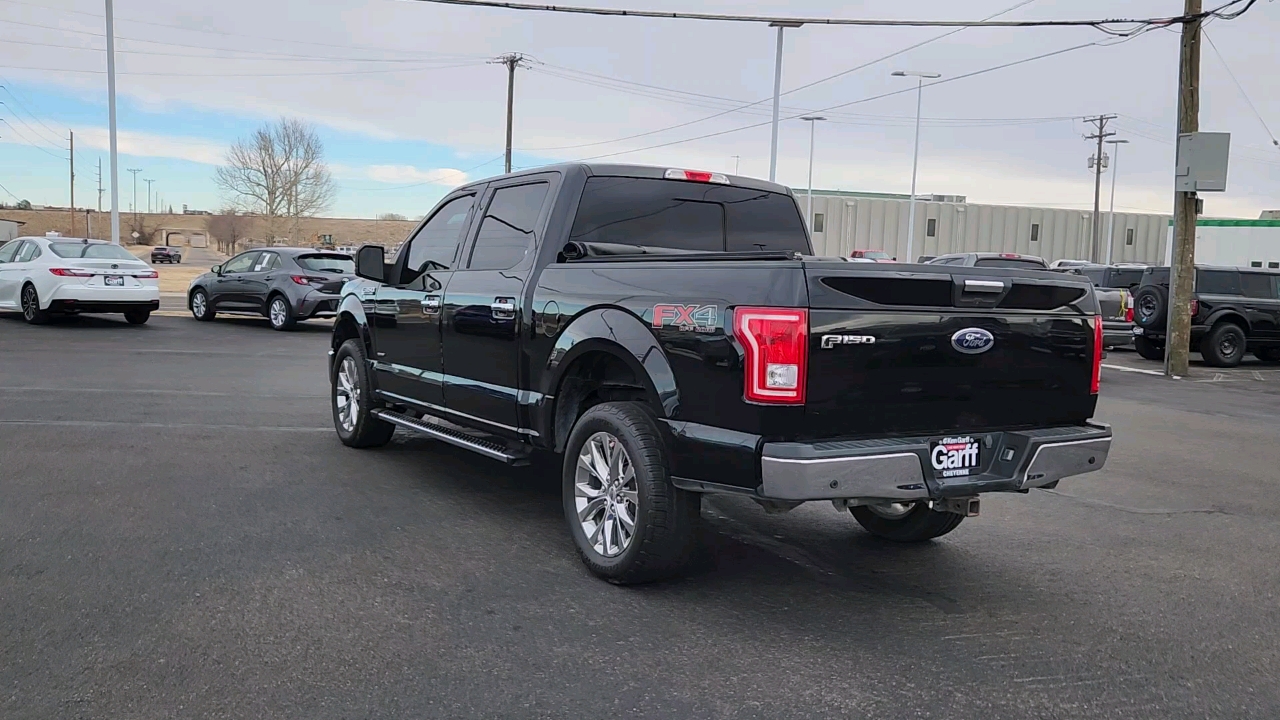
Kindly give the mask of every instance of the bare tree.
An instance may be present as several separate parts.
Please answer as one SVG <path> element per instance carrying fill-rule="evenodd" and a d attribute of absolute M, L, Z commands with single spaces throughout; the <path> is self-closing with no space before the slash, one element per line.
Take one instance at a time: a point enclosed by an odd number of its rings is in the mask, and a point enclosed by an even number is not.
<path fill-rule="evenodd" d="M 208 230 L 214 237 L 221 252 L 228 255 L 234 255 L 238 244 L 245 238 L 250 220 L 242 215 L 238 214 L 234 207 L 223 208 L 220 213 L 211 217 L 207 222 Z"/>
<path fill-rule="evenodd" d="M 224 165 L 216 169 L 215 182 L 236 208 L 261 215 L 266 219 L 268 236 L 274 235 L 280 219 L 290 219 L 290 233 L 296 233 L 299 218 L 319 214 L 331 205 L 337 191 L 323 155 L 323 145 L 313 127 L 305 121 L 293 118 L 281 118 L 277 123 L 264 125 L 249 138 L 236 141 L 228 151 Z"/>
<path fill-rule="evenodd" d="M 376 216 L 376 219 L 382 221 L 404 221 L 408 218 L 401 214 L 388 212 L 390 213 L 383 213 Z"/>

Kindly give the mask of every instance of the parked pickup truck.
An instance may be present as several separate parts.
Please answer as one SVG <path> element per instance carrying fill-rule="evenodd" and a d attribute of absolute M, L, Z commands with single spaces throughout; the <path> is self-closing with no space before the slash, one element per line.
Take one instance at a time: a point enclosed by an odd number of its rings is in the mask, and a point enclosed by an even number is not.
<path fill-rule="evenodd" d="M 899 542 L 925 541 L 949 532 L 979 509 L 979 494 L 1053 487 L 1063 478 L 1101 469 L 1111 446 L 1111 429 L 1092 421 L 1098 394 L 1102 328 L 1092 286 L 1085 278 L 1022 269 L 861 263 L 814 256 L 799 206 L 785 186 L 713 173 L 631 166 L 569 164 L 527 171 L 468 184 L 449 193 L 422 222 L 391 264 L 379 245 L 359 249 L 355 280 L 345 286 L 331 341 L 332 411 L 340 441 L 357 448 L 384 445 L 399 426 L 513 465 L 529 462 L 536 453 L 562 456 L 564 512 L 576 547 L 589 570 L 613 583 L 641 582 L 676 573 L 691 558 L 703 494 L 726 493 L 752 498 L 769 511 L 784 511 L 813 500 L 831 501 L 873 534 Z"/>
<path fill-rule="evenodd" d="M 1058 271 L 1085 276 L 1095 285 L 1095 294 L 1103 320 L 1105 347 L 1127 347 L 1133 343 L 1134 312 L 1133 296 L 1142 281 L 1145 266 L 1129 264 L 1120 265 L 1073 264 L 1059 266 Z"/>

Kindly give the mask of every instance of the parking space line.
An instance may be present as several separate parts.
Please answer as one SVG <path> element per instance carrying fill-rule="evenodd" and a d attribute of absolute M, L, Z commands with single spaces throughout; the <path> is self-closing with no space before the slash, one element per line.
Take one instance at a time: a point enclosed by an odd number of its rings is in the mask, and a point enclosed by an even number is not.
<path fill-rule="evenodd" d="M 74 420 L 28 420 L 0 419 L 0 425 L 51 426 L 76 427 L 94 427 L 164 429 L 240 430 L 257 432 L 268 431 L 291 432 L 334 432 L 333 427 L 275 426 L 259 426 L 220 424 L 142 422 L 122 421 Z"/>
<path fill-rule="evenodd" d="M 1138 373 L 1159 376 L 1163 376 L 1164 375 L 1163 371 L 1152 370 L 1150 369 L 1134 368 L 1125 366 L 1103 363 L 1101 367 L 1126 372 Z"/>

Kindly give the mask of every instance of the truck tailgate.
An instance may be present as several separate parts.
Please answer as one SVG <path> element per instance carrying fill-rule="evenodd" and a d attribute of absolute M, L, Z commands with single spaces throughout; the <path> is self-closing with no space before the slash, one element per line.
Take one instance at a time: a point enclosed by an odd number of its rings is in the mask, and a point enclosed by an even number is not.
<path fill-rule="evenodd" d="M 969 432 L 1079 424 L 1092 416 L 1097 399 L 1092 390 L 1097 305 L 1089 282 L 1055 274 L 976 268 L 914 266 L 910 269 L 872 268 L 841 263 L 805 263 L 811 304 L 806 420 L 809 431 L 829 437 L 841 436 Z"/>

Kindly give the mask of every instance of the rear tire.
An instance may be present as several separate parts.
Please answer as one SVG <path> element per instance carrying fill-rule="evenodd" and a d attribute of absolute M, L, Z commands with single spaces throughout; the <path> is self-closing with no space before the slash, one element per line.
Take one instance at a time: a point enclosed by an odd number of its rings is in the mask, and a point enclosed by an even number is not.
<path fill-rule="evenodd" d="M 701 495 L 676 488 L 670 482 L 665 451 L 654 416 L 646 406 L 631 401 L 595 405 L 579 418 L 567 441 L 563 466 L 563 507 L 570 531 L 582 561 L 593 574 L 614 584 L 630 584 L 654 581 L 679 574 L 693 560 L 700 517 Z"/>
<path fill-rule="evenodd" d="M 1156 342 L 1144 336 L 1134 336 L 1134 344 L 1136 352 L 1144 359 L 1152 361 L 1163 361 L 1165 353 L 1164 345 Z"/>
<path fill-rule="evenodd" d="M 395 426 L 374 416 L 371 411 L 381 404 L 374 401 L 372 380 L 362 341 L 356 337 L 343 343 L 335 354 L 331 375 L 331 403 L 335 428 L 341 441 L 349 447 L 362 448 L 378 447 L 387 444 L 394 434 Z"/>
<path fill-rule="evenodd" d="M 281 295 L 275 295 L 268 301 L 268 318 L 273 329 L 280 331 L 286 331 L 295 327 L 296 319 L 286 298 Z"/>
<path fill-rule="evenodd" d="M 1213 367 L 1229 368 L 1238 366 L 1242 360 L 1246 351 L 1246 336 L 1244 330 L 1234 323 L 1223 322 L 1216 325 L 1205 335 L 1200 344 L 1200 351 L 1206 364 Z"/>
<path fill-rule="evenodd" d="M 916 543 L 930 540 L 952 532 L 966 517 L 955 513 L 934 512 L 924 500 L 906 503 L 885 503 L 881 506 L 857 506 L 850 508 L 852 516 L 864 529 L 880 538 L 901 543 Z"/>
<path fill-rule="evenodd" d="M 127 322 L 132 325 L 141 325 L 147 323 L 151 314 L 150 311 L 142 310 L 144 311 L 132 311 L 124 313 L 124 316 Z"/>
<path fill-rule="evenodd" d="M 39 296 L 33 284 L 28 283 L 22 287 L 21 296 L 21 307 L 24 319 L 27 323 L 35 325 L 48 323 L 51 318 L 51 313 L 40 308 Z"/>

